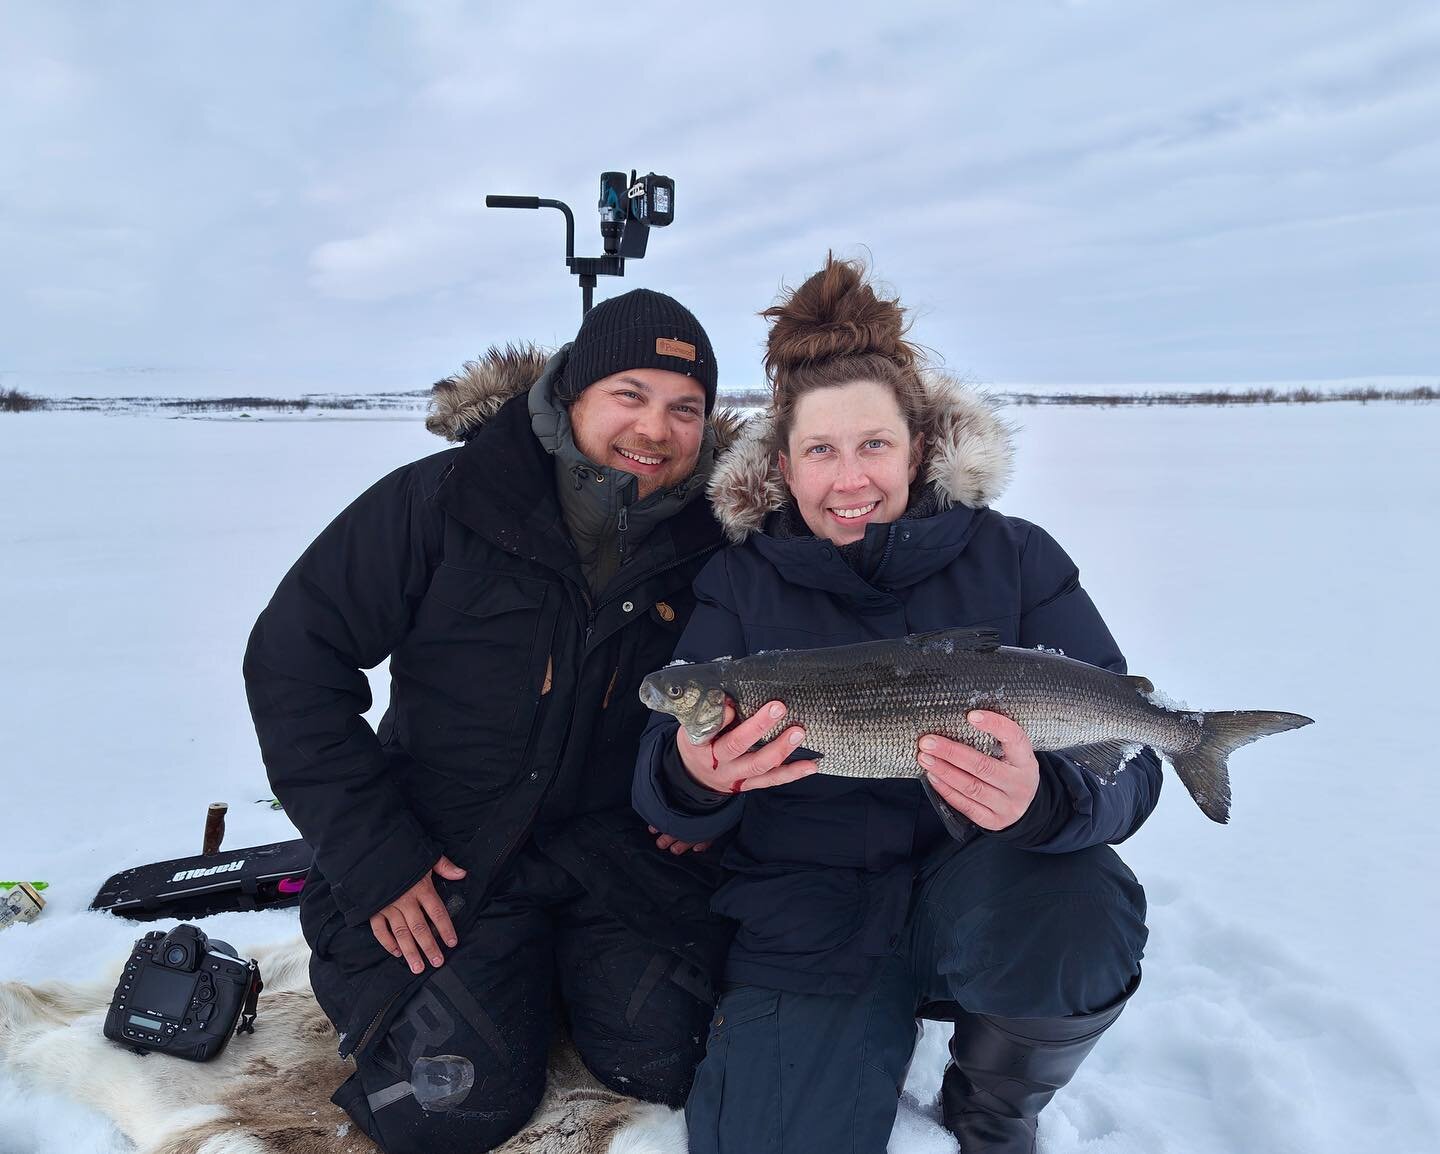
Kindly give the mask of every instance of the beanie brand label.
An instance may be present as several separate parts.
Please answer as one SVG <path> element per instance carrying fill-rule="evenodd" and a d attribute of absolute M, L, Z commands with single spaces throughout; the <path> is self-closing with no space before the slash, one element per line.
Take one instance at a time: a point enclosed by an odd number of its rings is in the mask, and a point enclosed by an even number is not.
<path fill-rule="evenodd" d="M 696 346 L 689 342 L 668 338 L 656 338 L 655 349 L 657 355 L 676 357 L 691 362 L 696 362 L 697 358 Z"/>

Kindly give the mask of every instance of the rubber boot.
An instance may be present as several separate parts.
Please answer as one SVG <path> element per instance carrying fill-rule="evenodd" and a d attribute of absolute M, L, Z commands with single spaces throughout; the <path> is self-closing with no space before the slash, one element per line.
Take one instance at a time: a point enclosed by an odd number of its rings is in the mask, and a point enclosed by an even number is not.
<path fill-rule="evenodd" d="M 951 1058 L 942 1080 L 941 1098 L 943 1124 L 958 1138 L 961 1154 L 1035 1154 L 1038 1115 L 1060 1088 L 1066 1085 L 1107 1028 L 1116 1021 L 1139 981 L 1138 976 L 1128 992 L 1112 1005 L 1095 1013 L 1070 1017 L 1009 1019 L 970 1013 L 960 1015 L 950 1045 Z"/>

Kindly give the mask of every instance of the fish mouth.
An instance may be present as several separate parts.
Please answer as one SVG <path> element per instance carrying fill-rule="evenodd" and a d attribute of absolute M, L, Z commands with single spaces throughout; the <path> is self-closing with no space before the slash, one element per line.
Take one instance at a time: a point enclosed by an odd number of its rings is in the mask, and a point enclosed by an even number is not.
<path fill-rule="evenodd" d="M 642 703 L 652 710 L 660 712 L 671 712 L 666 707 L 668 700 L 663 692 L 650 678 L 646 678 L 642 683 L 639 690 L 639 696 Z"/>

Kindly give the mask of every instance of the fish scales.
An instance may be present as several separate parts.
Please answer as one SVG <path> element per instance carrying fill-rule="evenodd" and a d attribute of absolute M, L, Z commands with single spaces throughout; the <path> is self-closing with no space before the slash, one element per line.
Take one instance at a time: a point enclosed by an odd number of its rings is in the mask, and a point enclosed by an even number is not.
<path fill-rule="evenodd" d="M 727 696 L 744 720 L 772 699 L 786 703 L 788 713 L 761 738 L 768 742 L 792 724 L 805 729 L 804 749 L 818 756 L 819 772 L 837 776 L 875 778 L 924 778 L 916 757 L 919 736 L 934 732 L 992 754 L 1000 753 L 994 738 L 968 724 L 969 711 L 981 709 L 1009 716 L 1023 728 L 1037 751 L 1061 751 L 1107 782 L 1145 745 L 1169 761 L 1201 809 L 1216 822 L 1228 820 L 1230 797 L 1227 757 L 1236 749 L 1263 736 L 1311 724 L 1307 716 L 1269 711 L 1202 712 L 1164 707 L 1152 699 L 1153 687 L 1146 678 L 1113 673 L 1053 652 L 1001 646 L 994 630 L 954 629 L 904 638 L 808 650 L 771 651 L 742 658 L 668 667 L 645 678 L 639 696 L 651 708 L 677 716 L 693 743 L 708 741 L 721 729 Z"/>
<path fill-rule="evenodd" d="M 1002 647 L 982 655 L 946 652 L 943 646 L 916 647 L 899 662 L 873 658 L 851 659 L 846 646 L 830 650 L 778 651 L 747 658 L 726 686 L 742 717 L 750 717 L 769 700 L 783 700 L 788 714 L 762 738 L 768 742 L 792 724 L 805 728 L 805 747 L 821 754 L 820 772 L 847 777 L 923 777 L 915 756 L 919 736 L 934 732 L 992 754 L 999 752 L 992 736 L 970 725 L 966 715 L 975 708 L 1004 713 L 1025 728 L 1036 750 L 1060 750 L 1116 739 L 1117 690 L 1133 700 L 1122 702 L 1136 723 L 1127 727 L 1134 740 L 1185 749 L 1198 741 L 1198 727 L 1181 722 L 1138 695 L 1129 679 L 1056 655 Z"/>

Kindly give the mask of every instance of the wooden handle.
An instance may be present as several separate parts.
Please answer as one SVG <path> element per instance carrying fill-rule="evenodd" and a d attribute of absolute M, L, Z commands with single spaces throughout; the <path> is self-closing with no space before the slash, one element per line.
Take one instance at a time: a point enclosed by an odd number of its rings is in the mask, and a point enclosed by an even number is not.
<path fill-rule="evenodd" d="M 225 835 L 225 817 L 228 810 L 228 802 L 212 803 L 208 808 L 202 847 L 202 855 L 212 855 L 219 851 Z"/>

